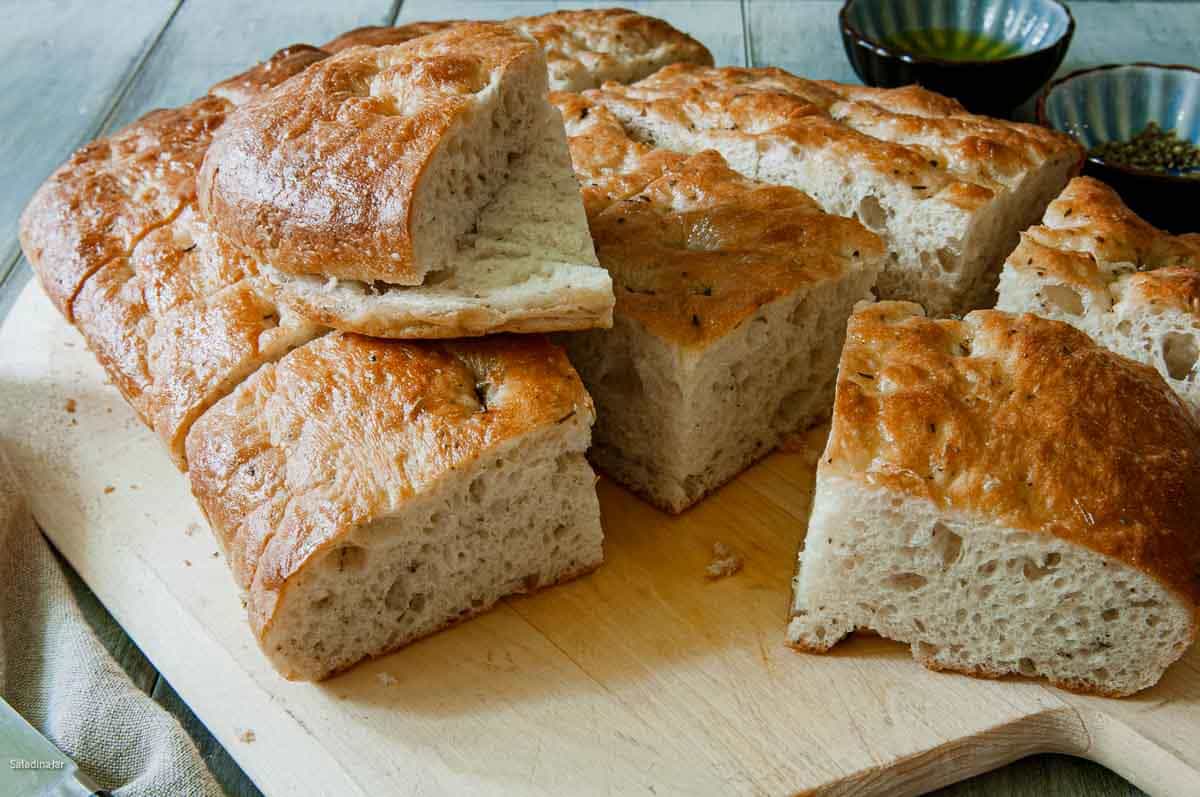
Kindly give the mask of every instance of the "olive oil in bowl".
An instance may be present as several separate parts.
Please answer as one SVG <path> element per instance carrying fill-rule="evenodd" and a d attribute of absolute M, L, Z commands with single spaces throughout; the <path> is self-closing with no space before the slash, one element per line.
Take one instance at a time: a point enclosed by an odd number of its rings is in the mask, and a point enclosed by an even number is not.
<path fill-rule="evenodd" d="M 993 38 L 980 32 L 947 28 L 935 28 L 903 31 L 891 34 L 883 39 L 883 44 L 893 51 L 925 57 L 957 62 L 1001 60 L 1020 54 L 1020 44 Z"/>

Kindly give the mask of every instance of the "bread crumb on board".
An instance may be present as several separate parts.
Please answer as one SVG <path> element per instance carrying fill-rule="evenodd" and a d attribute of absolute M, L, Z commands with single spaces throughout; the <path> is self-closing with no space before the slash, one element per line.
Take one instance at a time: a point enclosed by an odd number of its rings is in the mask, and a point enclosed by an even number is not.
<path fill-rule="evenodd" d="M 252 743 L 256 741 L 256 735 L 254 731 L 250 729 L 247 729 L 238 734 L 238 739 L 244 743 Z"/>
<path fill-rule="evenodd" d="M 111 485 L 108 485 L 103 488 L 103 493 L 107 495 L 112 493 L 115 491 L 115 487 Z"/>
<path fill-rule="evenodd" d="M 199 524 L 194 522 L 191 522 L 185 527 L 184 532 L 186 536 L 192 536 L 196 533 L 202 530 Z"/>
<path fill-rule="evenodd" d="M 743 558 L 721 542 L 715 542 L 712 551 L 713 559 L 706 568 L 705 575 L 708 580 L 715 580 L 734 575 L 743 568 Z"/>
<path fill-rule="evenodd" d="M 65 403 L 65 411 L 68 413 L 75 413 L 77 408 L 77 401 L 73 398 L 68 398 Z"/>

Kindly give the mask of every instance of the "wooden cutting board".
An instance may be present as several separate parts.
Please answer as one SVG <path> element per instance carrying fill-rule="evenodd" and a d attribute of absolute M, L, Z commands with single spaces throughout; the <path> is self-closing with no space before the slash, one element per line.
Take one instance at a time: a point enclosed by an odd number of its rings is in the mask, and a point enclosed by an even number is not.
<path fill-rule="evenodd" d="M 783 645 L 783 633 L 795 552 L 803 536 L 813 480 L 812 453 L 775 454 L 680 518 L 665 516 L 604 479 L 599 485 L 606 536 L 606 564 L 592 575 L 530 597 L 511 600 L 482 617 L 321 684 L 288 683 L 271 671 L 249 632 L 237 591 L 181 475 L 104 376 L 79 337 L 31 284 L 0 330 L 0 444 L 26 479 L 33 511 L 49 537 L 158 668 L 267 795 L 686 794 L 918 794 L 1038 751 L 1066 752 L 1095 759 L 1153 794 L 1200 795 L 1200 651 L 1193 649 L 1153 690 L 1124 701 L 1074 696 L 1021 679 L 987 681 L 926 671 L 911 661 L 905 646 L 876 638 L 854 639 L 826 657 L 796 653 Z M 716 541 L 744 557 L 742 572 L 713 582 L 704 577 Z"/>

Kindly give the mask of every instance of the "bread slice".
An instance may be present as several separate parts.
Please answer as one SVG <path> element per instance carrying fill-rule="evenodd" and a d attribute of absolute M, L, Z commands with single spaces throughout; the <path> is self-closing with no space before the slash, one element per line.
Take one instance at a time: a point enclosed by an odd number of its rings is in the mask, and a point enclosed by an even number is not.
<path fill-rule="evenodd" d="M 588 95 L 617 115 L 637 140 L 686 153 L 715 148 L 741 174 L 764 182 L 792 186 L 810 194 L 827 213 L 855 217 L 883 237 L 890 254 L 877 288 L 884 297 L 918 300 L 934 315 L 991 305 L 1000 266 L 1017 241 L 1019 231 L 1034 221 L 1082 162 L 1082 149 L 1073 139 L 1043 128 L 970 115 L 955 101 L 918 88 L 874 89 L 806 80 L 774 68 L 713 68 L 676 63 L 631 86 L 608 85 Z"/>
<path fill-rule="evenodd" d="M 715 151 L 689 157 L 661 154 L 628 139 L 616 121 L 577 95 L 557 96 L 570 132 L 572 152 L 587 197 L 591 227 L 601 262 L 611 273 L 617 295 L 613 329 L 564 335 L 570 357 L 598 405 L 598 421 L 591 456 L 600 468 L 668 512 L 681 512 L 773 449 L 783 436 L 827 413 L 845 321 L 854 303 L 868 296 L 884 257 L 880 240 L 853 220 L 826 216 L 809 197 L 795 189 L 757 184 L 736 174 Z"/>
<path fill-rule="evenodd" d="M 1013 312 L 1029 312 L 1068 323 L 1088 333 L 1096 342 L 1116 352 L 1154 367 L 1200 417 L 1200 235 L 1173 236 L 1154 228 L 1127 208 L 1113 189 L 1091 178 L 1076 178 L 1048 208 L 1042 223 L 1025 232 L 1017 249 L 1008 257 L 1000 278 L 998 308 Z"/>
<path fill-rule="evenodd" d="M 239 108 L 214 136 L 197 181 L 201 213 L 214 229 L 255 260 L 284 272 L 419 286 L 429 272 L 446 267 L 447 259 L 507 178 L 508 161 L 527 152 L 532 115 L 545 92 L 545 62 L 535 43 L 499 26 L 472 23 L 396 46 L 350 50 L 316 62 L 303 72 Z"/>
<path fill-rule="evenodd" d="M 546 65 L 536 43 L 501 25 L 463 24 L 400 45 L 350 49 L 324 60 L 238 110 L 214 138 L 199 177 L 200 208 L 217 232 L 255 260 L 282 289 L 282 300 L 310 320 L 336 328 L 385 337 L 457 337 L 497 332 L 587 328 L 611 323 L 612 285 L 596 264 L 577 187 L 572 175 L 560 118 L 546 100 Z"/>
<path fill-rule="evenodd" d="M 822 653 L 857 628 L 911 644 L 913 656 L 927 666 L 993 677 L 1013 673 L 1045 678 L 1063 688 L 1117 697 L 1152 686 L 1196 638 L 1200 596 L 1200 491 L 1200 430 L 1183 405 L 1154 370 L 1105 350 L 1070 325 L 1031 316 L 978 310 L 961 321 L 928 321 L 914 304 L 889 302 L 862 307 L 851 319 L 840 367 L 831 436 L 818 468 L 813 509 L 795 586 L 788 640 L 801 649 Z"/>
<path fill-rule="evenodd" d="M 293 276 L 267 266 L 263 270 L 278 285 L 281 300 L 299 315 L 326 326 L 387 338 L 438 338 L 474 336 L 502 332 L 542 332 L 611 326 L 613 301 L 611 278 L 598 266 L 567 149 L 561 117 L 551 105 L 539 107 L 530 152 L 511 161 L 510 176 L 480 215 L 473 231 L 460 240 L 448 267 L 429 276 L 421 286 L 404 286 L 313 276 Z"/>
<path fill-rule="evenodd" d="M 540 338 L 495 336 L 471 342 L 388 342 L 334 332 L 262 368 L 193 425 L 187 443 L 192 488 L 223 547 L 238 584 L 245 590 L 251 628 L 273 665 L 289 679 L 320 680 L 369 656 L 380 655 L 491 607 L 500 597 L 554 584 L 593 569 L 600 563 L 602 537 L 594 475 L 584 457 L 594 413 L 591 401 L 563 353 Z"/>
<path fill-rule="evenodd" d="M 519 17 L 506 21 L 511 27 L 536 39 L 545 52 L 549 71 L 549 85 L 552 90 L 575 91 L 597 87 L 608 81 L 628 82 L 645 77 L 671 63 L 683 62 L 712 65 L 712 56 L 701 43 L 660 19 L 625 9 L 601 9 L 562 10 L 536 16 Z M 321 46 L 327 52 L 336 52 L 355 46 L 376 46 L 397 44 L 462 23 L 457 20 L 440 22 L 417 22 L 394 27 L 367 26 L 346 33 Z"/>

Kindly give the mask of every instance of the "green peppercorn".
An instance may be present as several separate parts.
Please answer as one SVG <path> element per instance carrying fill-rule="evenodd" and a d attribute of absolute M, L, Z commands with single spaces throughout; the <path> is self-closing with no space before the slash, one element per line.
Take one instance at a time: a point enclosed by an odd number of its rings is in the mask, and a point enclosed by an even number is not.
<path fill-rule="evenodd" d="M 1200 177 L 1200 147 L 1179 137 L 1174 130 L 1163 130 L 1157 123 L 1151 122 L 1140 132 L 1128 140 L 1103 142 L 1090 150 L 1089 156 L 1108 162 L 1151 171 L 1177 173 L 1181 172 L 1190 177 Z"/>

